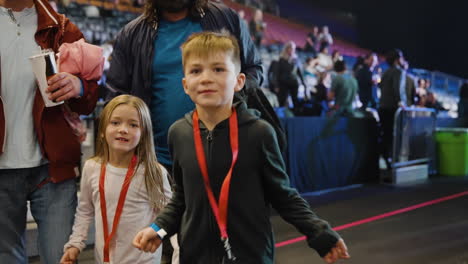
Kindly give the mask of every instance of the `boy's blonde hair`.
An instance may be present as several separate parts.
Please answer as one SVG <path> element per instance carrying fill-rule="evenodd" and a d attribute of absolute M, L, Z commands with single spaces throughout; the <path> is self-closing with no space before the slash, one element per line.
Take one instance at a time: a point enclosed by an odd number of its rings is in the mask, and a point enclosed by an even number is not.
<path fill-rule="evenodd" d="M 228 54 L 231 58 L 232 61 L 235 66 L 236 73 L 239 73 L 241 68 L 240 51 L 239 45 L 237 39 L 225 30 L 220 31 L 222 32 L 201 32 L 190 35 L 188 39 L 183 43 L 181 47 L 182 53 L 182 62 L 184 70 L 188 59 L 192 56 L 200 58 L 206 58 L 213 54 L 220 52 Z"/>
<path fill-rule="evenodd" d="M 138 158 L 138 162 L 137 169 L 142 163 L 145 170 L 145 183 L 150 202 L 153 208 L 157 210 L 162 209 L 166 203 L 166 199 L 164 193 L 162 171 L 157 161 L 154 146 L 152 132 L 153 134 L 150 112 L 144 101 L 137 97 L 129 95 L 121 95 L 111 100 L 104 108 L 100 115 L 98 134 L 96 142 L 96 154 L 92 159 L 105 164 L 109 159 L 109 146 L 105 138 L 105 133 L 106 129 L 109 124 L 112 113 L 119 105 L 126 105 L 133 106 L 137 111 L 140 121 L 140 125 L 141 135 L 140 140 L 136 148 L 135 153 Z"/>

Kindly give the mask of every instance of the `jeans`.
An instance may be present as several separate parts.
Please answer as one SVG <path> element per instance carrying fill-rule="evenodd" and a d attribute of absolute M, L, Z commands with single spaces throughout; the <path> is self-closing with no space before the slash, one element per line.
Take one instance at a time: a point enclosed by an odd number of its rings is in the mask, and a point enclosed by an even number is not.
<path fill-rule="evenodd" d="M 68 240 L 71 233 L 77 201 L 75 179 L 68 180 L 57 184 L 50 182 L 38 187 L 41 182 L 48 178 L 48 165 L 23 169 L 0 169 L 0 263 L 17 264 L 29 263 L 25 247 L 25 233 L 27 213 L 27 201 L 29 200 L 32 215 L 38 226 L 38 248 L 42 263 L 49 264 L 58 264 L 63 253 L 63 246 Z"/>

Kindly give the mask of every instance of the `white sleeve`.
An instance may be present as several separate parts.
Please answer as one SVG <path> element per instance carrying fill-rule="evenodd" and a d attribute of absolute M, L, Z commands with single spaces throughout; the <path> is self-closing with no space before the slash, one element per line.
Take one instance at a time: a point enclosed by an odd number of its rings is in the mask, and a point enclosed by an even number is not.
<path fill-rule="evenodd" d="M 88 231 L 90 223 L 94 220 L 95 210 L 93 201 L 92 196 L 92 191 L 91 178 L 93 175 L 93 171 L 98 167 L 94 161 L 89 160 L 84 164 L 80 187 L 79 203 L 76 211 L 74 223 L 71 235 L 68 242 L 64 246 L 64 252 L 67 248 L 74 247 L 78 248 L 81 252 L 86 246 L 85 242 L 87 239 Z M 94 176 L 99 174 L 97 172 Z"/>

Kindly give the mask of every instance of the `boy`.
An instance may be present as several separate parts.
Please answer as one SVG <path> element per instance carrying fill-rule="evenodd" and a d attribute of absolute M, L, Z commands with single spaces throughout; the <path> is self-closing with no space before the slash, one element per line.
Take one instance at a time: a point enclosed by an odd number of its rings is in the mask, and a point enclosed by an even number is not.
<path fill-rule="evenodd" d="M 185 91 L 196 104 L 196 109 L 172 125 L 169 131 L 169 144 L 173 159 L 174 192 L 172 200 L 156 219 L 154 224 L 138 233 L 133 242 L 134 246 L 144 251 L 154 252 L 159 246 L 163 237 L 179 233 L 180 263 L 199 263 L 208 264 L 231 263 L 273 263 L 274 253 L 274 242 L 270 219 L 270 204 L 279 212 L 282 217 L 306 235 L 309 246 L 317 250 L 327 263 L 332 263 L 341 258 L 349 258 L 345 243 L 330 227 L 326 222 L 318 218 L 294 189 L 290 188 L 288 178 L 273 128 L 267 122 L 260 119 L 256 113 L 247 109 L 245 103 L 232 104 L 234 93 L 241 90 L 245 81 L 245 75 L 240 72 L 239 48 L 236 39 L 224 33 L 203 32 L 192 35 L 182 46 L 182 56 L 185 77 L 182 82 Z"/>

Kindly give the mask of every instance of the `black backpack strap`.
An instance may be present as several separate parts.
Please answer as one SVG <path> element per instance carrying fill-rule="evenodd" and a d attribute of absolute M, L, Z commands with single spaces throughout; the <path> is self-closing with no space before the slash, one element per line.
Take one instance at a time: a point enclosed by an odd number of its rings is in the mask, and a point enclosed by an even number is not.
<path fill-rule="evenodd" d="M 252 108 L 258 110 L 261 114 L 261 118 L 268 122 L 275 130 L 278 142 L 281 152 L 285 152 L 287 144 L 286 134 L 276 113 L 261 89 L 259 88 L 254 88 L 246 89 L 246 87 L 239 92 L 235 94 L 235 100 L 242 100 L 246 102 L 248 108 Z"/>

